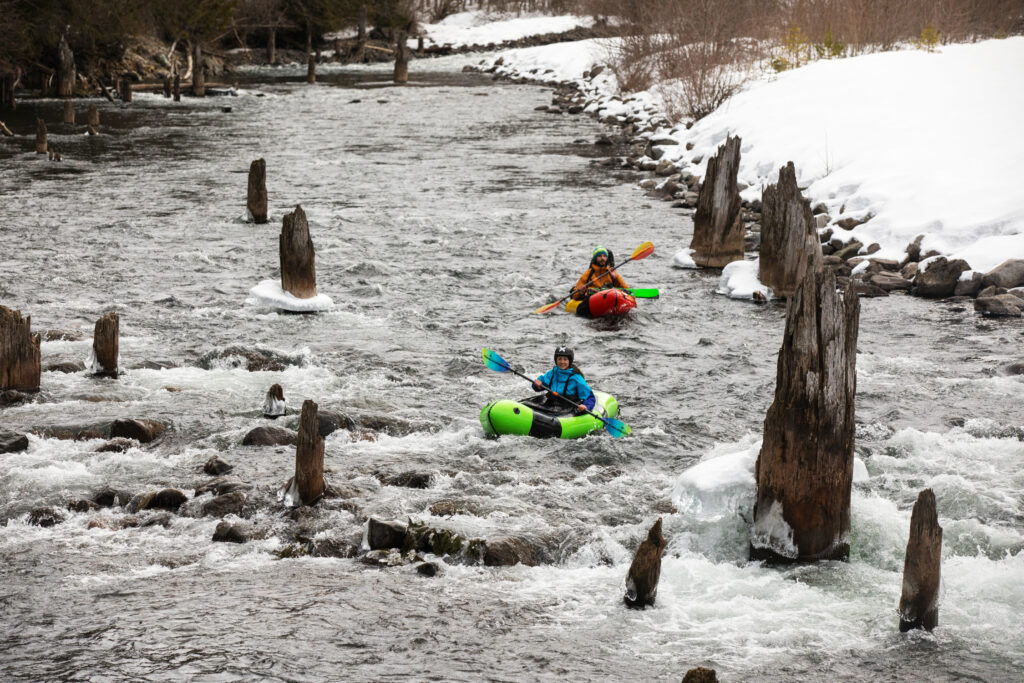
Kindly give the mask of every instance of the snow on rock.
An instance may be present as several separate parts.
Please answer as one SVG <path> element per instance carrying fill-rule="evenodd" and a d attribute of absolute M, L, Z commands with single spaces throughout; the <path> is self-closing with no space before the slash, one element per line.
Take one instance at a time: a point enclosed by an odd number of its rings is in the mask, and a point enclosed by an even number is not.
<path fill-rule="evenodd" d="M 457 47 L 473 45 L 485 45 L 515 40 L 529 36 L 551 33 L 563 33 L 578 27 L 588 27 L 593 25 L 593 18 L 573 15 L 550 16 L 541 14 L 516 16 L 510 15 L 493 15 L 478 10 L 452 14 L 435 24 L 422 24 L 425 44 L 446 45 Z"/>
<path fill-rule="evenodd" d="M 759 260 L 752 261 L 735 261 L 726 265 L 722 270 L 717 291 L 719 293 L 735 299 L 754 299 L 757 292 L 757 300 L 767 301 L 773 299 L 773 293 L 771 288 L 761 283 L 758 278 Z"/>
<path fill-rule="evenodd" d="M 333 306 L 333 301 L 329 296 L 322 294 L 306 299 L 301 299 L 282 289 L 279 280 L 262 280 L 259 284 L 251 288 L 249 292 L 251 296 L 250 302 L 256 304 L 294 312 L 314 312 L 328 310 Z"/>
<path fill-rule="evenodd" d="M 749 437 L 738 445 L 742 449 L 736 452 L 737 444 L 717 447 L 699 463 L 687 469 L 678 477 L 672 495 L 672 501 L 680 513 L 707 517 L 728 514 L 736 511 L 744 501 L 752 502 L 755 487 L 754 468 L 761 444 L 760 437 Z"/>
<path fill-rule="evenodd" d="M 678 252 L 673 256 L 672 265 L 677 268 L 694 269 L 699 268 L 691 256 L 695 251 L 694 249 L 688 248 Z"/>

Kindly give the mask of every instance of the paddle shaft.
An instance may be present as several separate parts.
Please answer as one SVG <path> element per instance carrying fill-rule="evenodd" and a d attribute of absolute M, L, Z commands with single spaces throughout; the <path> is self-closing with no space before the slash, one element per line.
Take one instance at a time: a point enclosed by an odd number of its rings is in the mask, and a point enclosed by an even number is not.
<path fill-rule="evenodd" d="M 583 404 L 582 401 L 578 403 L 567 397 L 553 390 L 549 387 L 541 383 L 542 388 L 558 398 L 576 407 Z M 533 383 L 535 380 L 519 372 L 507 365 L 507 363 L 505 364 L 509 371 L 516 375 Z M 607 419 L 589 410 L 586 410 L 587 413 L 607 424 Z"/>
<path fill-rule="evenodd" d="M 632 256 L 623 262 L 613 267 L 606 273 L 593 278 L 582 286 L 583 292 L 591 284 L 602 277 L 616 270 L 623 265 L 635 259 Z M 574 288 L 572 292 L 562 300 L 570 298 L 574 292 L 580 291 L 580 288 Z"/>

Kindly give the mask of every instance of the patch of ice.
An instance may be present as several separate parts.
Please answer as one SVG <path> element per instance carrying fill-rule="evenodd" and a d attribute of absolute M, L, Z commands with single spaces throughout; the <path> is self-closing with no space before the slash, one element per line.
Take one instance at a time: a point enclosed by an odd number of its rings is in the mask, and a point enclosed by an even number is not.
<path fill-rule="evenodd" d="M 249 292 L 254 303 L 294 312 L 314 312 L 328 310 L 333 307 L 333 301 L 329 296 L 322 294 L 306 299 L 301 299 L 284 290 L 277 280 L 262 280 L 259 284 L 251 288 Z"/>
<path fill-rule="evenodd" d="M 862 483 L 867 481 L 871 478 L 863 461 L 859 457 L 854 457 L 853 474 L 853 483 Z"/>
<path fill-rule="evenodd" d="M 751 546 L 760 549 L 768 549 L 783 557 L 794 559 L 798 556 L 798 550 L 793 541 L 793 530 L 784 519 L 782 504 L 775 499 L 767 512 L 756 519 L 751 528 Z"/>

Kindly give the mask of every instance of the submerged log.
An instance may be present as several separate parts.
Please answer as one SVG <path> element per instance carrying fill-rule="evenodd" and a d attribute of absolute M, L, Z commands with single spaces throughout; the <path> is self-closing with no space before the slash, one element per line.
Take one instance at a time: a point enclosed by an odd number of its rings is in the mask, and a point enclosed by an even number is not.
<path fill-rule="evenodd" d="M 899 604 L 899 628 L 902 633 L 917 628 L 932 630 L 938 625 L 938 593 L 940 584 L 942 529 L 938 522 L 935 497 L 931 489 L 926 489 L 920 492 L 912 512 L 909 537 L 906 549 L 901 598 Z"/>
<path fill-rule="evenodd" d="M 849 290 L 840 297 L 833 272 L 817 272 L 808 266 L 802 283 L 788 303 L 783 344 L 779 353 L 775 397 L 764 422 L 764 436 L 755 471 L 757 491 L 750 545 L 751 559 L 779 562 L 802 562 L 823 559 L 846 559 L 849 553 L 850 501 L 853 471 L 855 370 L 859 317 L 859 298 Z"/>
<path fill-rule="evenodd" d="M 393 81 L 396 83 L 408 83 L 408 58 L 407 35 L 405 31 L 398 31 L 396 35 L 396 40 L 395 63 Z"/>
<path fill-rule="evenodd" d="M 639 546 L 627 574 L 625 595 L 624 600 L 627 607 L 642 608 L 648 605 L 654 605 L 660 576 L 662 554 L 667 543 L 662 533 L 662 521 L 660 517 L 651 528 L 646 539 Z"/>
<path fill-rule="evenodd" d="M 310 298 L 316 296 L 315 251 L 304 212 L 298 204 L 293 213 L 285 214 L 283 218 L 283 225 L 279 243 L 282 288 L 298 298 Z"/>
<path fill-rule="evenodd" d="M 286 413 L 286 401 L 284 396 L 282 387 L 278 384 L 273 384 L 268 391 L 263 406 L 263 411 L 264 417 L 274 419 Z"/>
<path fill-rule="evenodd" d="M 36 124 L 37 128 L 36 135 L 36 154 L 47 154 L 47 131 L 45 123 L 42 118 L 36 118 Z"/>
<path fill-rule="evenodd" d="M 248 179 L 248 189 L 247 208 L 253 222 L 259 224 L 267 223 L 268 200 L 266 186 L 266 166 L 264 158 L 260 158 L 251 162 Z"/>
<path fill-rule="evenodd" d="M 0 305 L 0 390 L 37 391 L 40 385 L 41 368 L 40 335 L 31 333 L 31 316 L 22 317 L 19 311 Z"/>
<path fill-rule="evenodd" d="M 740 215 L 741 202 L 738 191 L 737 174 L 740 157 L 741 138 L 729 136 L 724 144 L 718 148 L 717 154 L 708 160 L 706 176 L 700 190 L 694 220 L 694 234 L 689 247 L 694 250 L 692 257 L 697 265 L 705 267 L 722 267 L 733 261 L 742 260 L 744 255 L 744 228 Z"/>
<path fill-rule="evenodd" d="M 63 104 L 63 123 L 73 125 L 75 122 L 75 114 L 73 102 L 69 99 L 66 99 Z"/>
<path fill-rule="evenodd" d="M 780 169 L 778 183 L 767 187 L 762 194 L 761 239 L 759 261 L 759 280 L 765 285 L 772 288 L 774 295 L 780 297 L 791 297 L 804 278 L 805 270 L 810 267 L 819 272 L 823 267 L 823 257 L 815 223 L 809 203 L 801 194 L 797 184 L 794 163 L 790 162 Z"/>
<path fill-rule="evenodd" d="M 8 137 L 12 137 L 14 136 L 13 132 L 9 129 L 3 121 L 0 121 L 0 134 Z"/>
<path fill-rule="evenodd" d="M 316 403 L 308 399 L 303 402 L 296 448 L 295 485 L 302 505 L 311 505 L 322 497 L 326 487 L 323 474 L 324 464 L 324 440 L 319 433 L 317 412 L 318 408 Z"/>
<path fill-rule="evenodd" d="M 92 351 L 89 365 L 91 373 L 100 376 L 117 377 L 118 373 L 119 345 L 119 315 L 115 312 L 110 312 L 98 319 L 95 326 Z"/>
<path fill-rule="evenodd" d="M 58 54 L 57 79 L 57 96 L 65 98 L 72 96 L 76 73 L 74 55 L 67 42 L 64 35 L 61 35 L 57 50 Z"/>

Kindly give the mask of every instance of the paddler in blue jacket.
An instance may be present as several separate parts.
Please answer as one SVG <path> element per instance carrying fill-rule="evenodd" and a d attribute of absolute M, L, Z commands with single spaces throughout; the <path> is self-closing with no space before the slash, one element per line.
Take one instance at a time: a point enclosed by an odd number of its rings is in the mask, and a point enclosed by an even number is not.
<path fill-rule="evenodd" d="M 596 397 L 586 382 L 582 374 L 573 366 L 574 356 L 573 350 L 565 346 L 558 346 L 554 353 L 555 367 L 533 381 L 533 387 L 535 391 L 543 391 L 547 389 L 558 393 L 574 402 L 578 402 L 577 409 L 580 413 L 592 410 L 596 404 Z"/>

